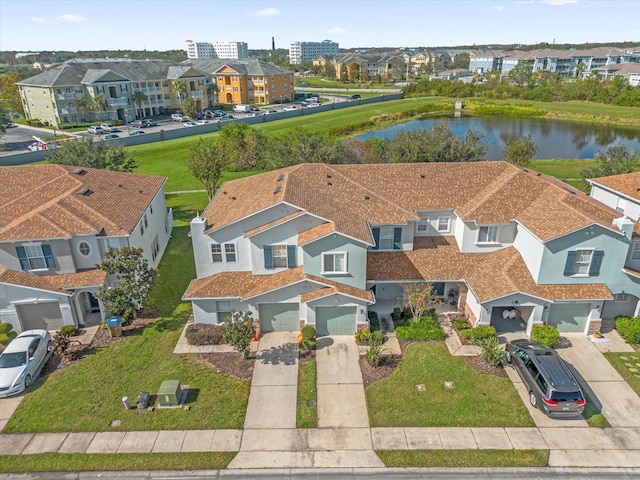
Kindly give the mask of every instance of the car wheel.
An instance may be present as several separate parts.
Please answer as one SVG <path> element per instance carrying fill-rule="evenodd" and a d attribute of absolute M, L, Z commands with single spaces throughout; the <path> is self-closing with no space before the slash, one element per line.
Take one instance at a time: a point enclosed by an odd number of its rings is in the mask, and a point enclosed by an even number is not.
<path fill-rule="evenodd" d="M 28 375 L 25 377 L 24 383 L 25 389 L 29 388 L 32 382 L 32 378 L 30 374 L 26 374 Z"/>
<path fill-rule="evenodd" d="M 530 402 L 531 404 L 534 408 L 537 407 L 537 400 L 535 394 L 532 392 L 530 392 Z"/>
<path fill-rule="evenodd" d="M 507 363 L 511 364 L 512 360 L 511 353 L 508 351 L 506 351 L 505 359 Z"/>

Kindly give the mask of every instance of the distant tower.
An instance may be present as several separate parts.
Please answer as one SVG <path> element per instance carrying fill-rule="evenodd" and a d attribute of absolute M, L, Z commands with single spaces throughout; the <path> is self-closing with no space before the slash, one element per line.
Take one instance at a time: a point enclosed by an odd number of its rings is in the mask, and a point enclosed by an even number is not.
<path fill-rule="evenodd" d="M 272 37 L 272 51 L 275 51 L 275 37 Z"/>

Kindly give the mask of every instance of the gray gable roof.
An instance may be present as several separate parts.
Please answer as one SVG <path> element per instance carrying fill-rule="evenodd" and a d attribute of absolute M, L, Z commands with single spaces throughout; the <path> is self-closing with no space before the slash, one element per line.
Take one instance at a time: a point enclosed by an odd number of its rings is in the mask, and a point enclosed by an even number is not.
<path fill-rule="evenodd" d="M 217 72 L 222 67 L 227 66 L 240 74 L 247 74 L 251 76 L 256 75 L 268 75 L 294 73 L 288 70 L 271 63 L 255 58 L 248 59 L 195 59 L 182 62 L 182 64 L 191 65 L 200 70 L 205 71 L 210 74 Z"/>

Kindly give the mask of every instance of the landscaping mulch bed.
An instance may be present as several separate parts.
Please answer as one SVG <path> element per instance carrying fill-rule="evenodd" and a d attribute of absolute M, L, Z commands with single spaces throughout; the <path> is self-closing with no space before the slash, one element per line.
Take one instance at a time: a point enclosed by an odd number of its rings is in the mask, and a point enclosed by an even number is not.
<path fill-rule="evenodd" d="M 402 359 L 398 357 L 383 357 L 381 365 L 378 367 L 372 367 L 367 362 L 364 355 L 359 356 L 359 362 L 363 378 L 364 387 L 366 388 L 375 382 L 389 377 L 395 370 Z"/>
<path fill-rule="evenodd" d="M 481 372 L 486 374 L 491 375 L 498 377 L 507 377 L 507 373 L 503 367 L 496 367 L 486 362 L 485 360 L 478 356 L 472 357 L 466 357 L 467 361 L 472 367 Z"/>
<path fill-rule="evenodd" d="M 237 352 L 228 352 L 226 353 L 215 353 L 199 354 L 195 357 L 206 363 L 211 365 L 219 372 L 240 379 L 250 379 L 253 373 L 254 363 L 254 359 L 243 359 L 241 354 Z"/>

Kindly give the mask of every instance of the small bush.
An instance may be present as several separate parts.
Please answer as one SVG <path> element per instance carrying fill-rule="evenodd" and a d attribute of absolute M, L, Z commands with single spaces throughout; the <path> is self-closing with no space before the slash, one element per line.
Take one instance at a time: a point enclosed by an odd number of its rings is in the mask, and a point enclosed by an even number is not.
<path fill-rule="evenodd" d="M 457 331 L 461 331 L 469 328 L 469 325 L 465 318 L 457 318 L 453 320 L 453 328 Z"/>
<path fill-rule="evenodd" d="M 372 346 L 381 346 L 384 340 L 384 337 L 381 331 L 375 331 L 374 333 L 373 331 L 369 340 L 369 345 Z"/>
<path fill-rule="evenodd" d="M 10 323 L 0 323 L 0 334 L 7 334 L 13 330 L 13 325 Z"/>
<path fill-rule="evenodd" d="M 393 322 L 395 327 L 406 326 L 410 324 L 412 317 L 410 310 L 406 309 L 395 308 L 391 316 Z"/>
<path fill-rule="evenodd" d="M 0 345 L 6 345 L 18 335 L 15 331 L 11 331 L 7 333 L 0 333 Z"/>
<path fill-rule="evenodd" d="M 365 359 L 370 366 L 377 368 L 380 364 L 382 360 L 381 348 L 384 338 L 382 332 L 378 330 L 372 333 L 370 339 L 369 344 L 369 348 L 365 355 Z"/>
<path fill-rule="evenodd" d="M 368 345 L 370 341 L 371 337 L 371 333 L 368 329 L 364 329 L 358 331 L 354 334 L 357 344 L 362 345 Z"/>
<path fill-rule="evenodd" d="M 64 335 L 73 336 L 76 332 L 76 326 L 74 325 L 64 325 L 64 326 L 60 328 L 60 333 Z"/>
<path fill-rule="evenodd" d="M 471 329 L 471 341 L 476 345 L 481 345 L 484 340 L 496 336 L 496 331 L 494 327 L 490 326 L 481 326 Z"/>
<path fill-rule="evenodd" d="M 417 341 L 440 340 L 444 340 L 445 335 L 436 319 L 432 317 L 422 317 L 418 322 L 412 322 L 406 326 L 401 326 L 396 328 L 396 334 L 398 339 L 402 341 L 417 340 Z"/>
<path fill-rule="evenodd" d="M 205 324 L 195 324 L 188 327 L 185 336 L 189 344 L 192 345 L 204 346 L 209 345 L 218 345 L 223 343 L 223 328 L 221 325 Z"/>
<path fill-rule="evenodd" d="M 462 330 L 461 329 L 460 334 L 464 339 L 469 340 L 471 339 L 472 331 L 472 330 L 467 328 L 467 329 Z"/>
<path fill-rule="evenodd" d="M 486 362 L 496 367 L 501 365 L 503 360 L 506 355 L 506 351 L 501 347 L 498 338 L 494 336 L 492 337 L 488 337 L 483 339 L 480 344 L 482 351 L 480 355 Z"/>
<path fill-rule="evenodd" d="M 302 336 L 302 341 L 300 344 L 301 348 L 305 350 L 313 350 L 317 347 L 316 332 L 313 326 L 306 326 L 301 330 Z"/>
<path fill-rule="evenodd" d="M 556 327 L 551 325 L 534 325 L 532 328 L 532 339 L 541 343 L 550 348 L 559 343 L 560 339 L 560 335 Z"/>
<path fill-rule="evenodd" d="M 380 330 L 380 324 L 377 312 L 370 310 L 369 310 L 367 314 L 369 322 L 370 331 Z"/>
<path fill-rule="evenodd" d="M 620 316 L 616 318 L 616 329 L 626 342 L 633 345 L 640 344 L 640 317 L 626 317 Z"/>

